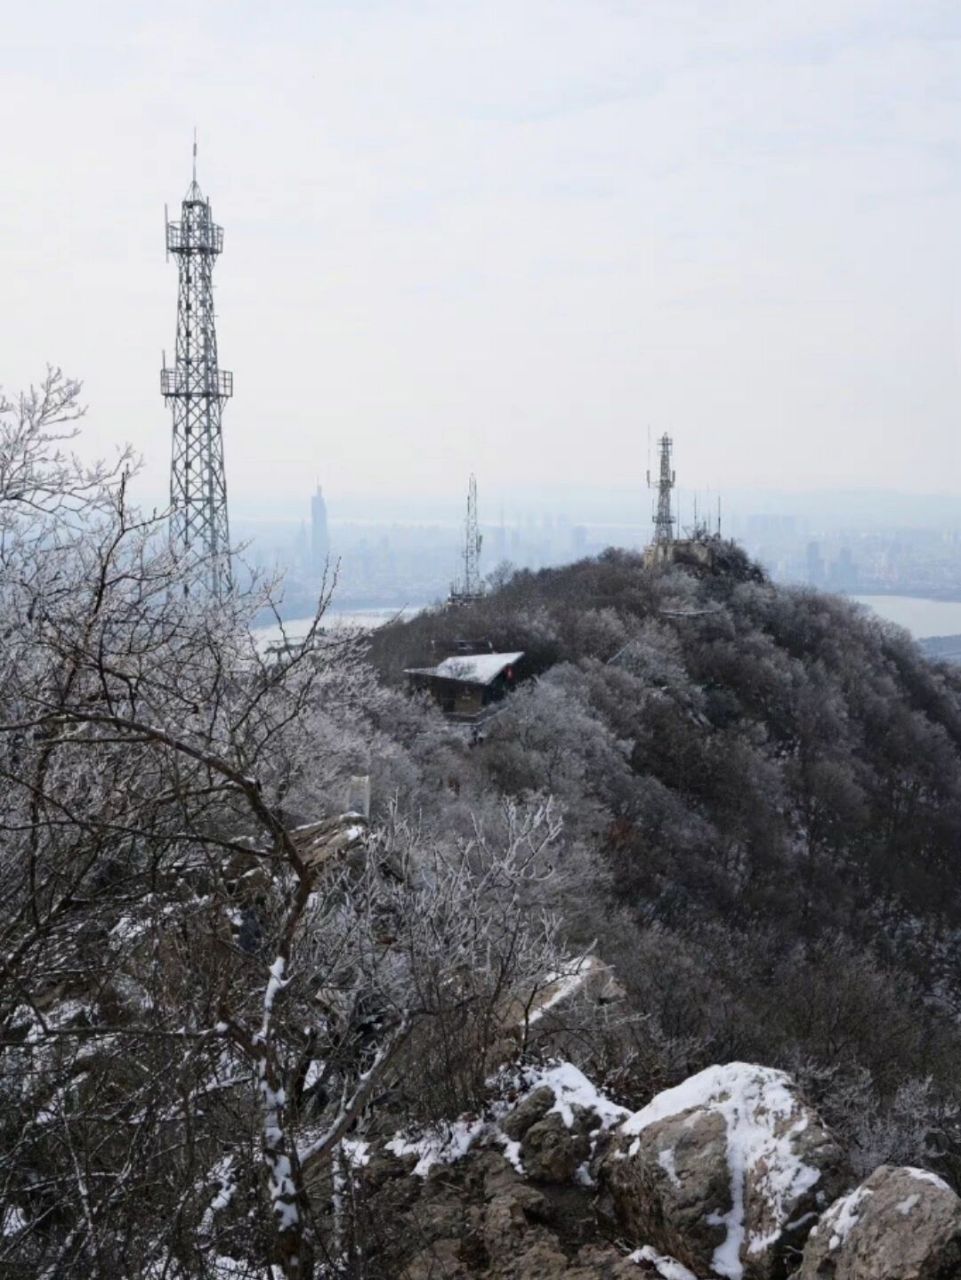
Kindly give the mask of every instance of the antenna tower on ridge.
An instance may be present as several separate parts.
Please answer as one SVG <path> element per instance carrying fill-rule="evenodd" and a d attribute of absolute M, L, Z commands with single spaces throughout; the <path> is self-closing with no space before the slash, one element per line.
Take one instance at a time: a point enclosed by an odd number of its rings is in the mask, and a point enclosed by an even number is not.
<path fill-rule="evenodd" d="M 196 177 L 196 134 L 193 155 L 193 177 L 183 202 L 180 222 L 166 221 L 166 250 L 177 257 L 179 278 L 175 364 L 161 370 L 161 391 L 173 417 L 171 477 L 171 546 L 176 557 L 203 562 L 208 588 L 217 599 L 230 590 L 232 586 L 227 501 L 221 423 L 223 405 L 233 392 L 233 374 L 219 369 L 212 287 L 212 267 L 223 246 L 223 229 L 212 221 L 210 202 L 201 193 Z"/>
<path fill-rule="evenodd" d="M 647 473 L 648 487 L 656 487 L 658 496 L 653 520 L 654 526 L 654 544 L 670 544 L 674 539 L 671 494 L 676 482 L 676 473 L 672 470 L 671 461 L 673 440 L 665 433 L 658 442 L 660 461 L 659 475 L 656 484 L 651 480 L 651 471 Z"/>
<path fill-rule="evenodd" d="M 479 530 L 477 503 L 477 486 L 475 477 L 472 473 L 469 480 L 465 529 L 465 542 L 463 555 L 464 569 L 462 582 L 453 586 L 450 595 L 450 604 L 468 603 L 481 597 L 480 560 L 482 537 Z"/>

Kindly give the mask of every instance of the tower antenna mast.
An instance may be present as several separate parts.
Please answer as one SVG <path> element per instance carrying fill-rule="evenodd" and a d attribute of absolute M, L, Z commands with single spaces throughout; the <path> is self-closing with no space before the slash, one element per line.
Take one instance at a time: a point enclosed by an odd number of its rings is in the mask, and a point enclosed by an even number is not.
<path fill-rule="evenodd" d="M 171 505 L 170 539 L 173 552 L 180 559 L 202 563 L 208 588 L 213 596 L 220 599 L 232 586 L 227 500 L 221 422 L 223 405 L 233 392 L 233 374 L 219 369 L 212 284 L 212 268 L 223 247 L 223 228 L 213 223 L 210 202 L 203 195 L 196 179 L 196 130 L 193 147 L 193 178 L 182 204 L 181 221 L 166 221 L 166 251 L 176 257 L 178 265 L 177 327 L 174 366 L 161 368 L 161 391 L 172 412 Z"/>
<path fill-rule="evenodd" d="M 651 472 L 647 473 L 648 486 L 657 489 L 657 501 L 653 517 L 654 531 L 654 544 L 670 544 L 674 539 L 674 520 L 671 495 L 676 483 L 676 474 L 672 469 L 671 462 L 673 443 L 671 438 L 665 433 L 658 442 L 660 458 L 659 473 L 656 482 L 652 481 Z"/>
<path fill-rule="evenodd" d="M 464 570 L 461 584 L 452 587 L 450 603 L 468 603 L 481 597 L 480 560 L 482 536 L 479 530 L 476 477 L 472 474 L 469 480 L 465 526 L 465 541 L 463 555 Z"/>

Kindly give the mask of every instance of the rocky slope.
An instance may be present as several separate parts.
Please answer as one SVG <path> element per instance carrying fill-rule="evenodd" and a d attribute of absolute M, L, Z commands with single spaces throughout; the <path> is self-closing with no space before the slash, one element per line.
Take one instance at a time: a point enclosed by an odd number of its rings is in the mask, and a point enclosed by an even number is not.
<path fill-rule="evenodd" d="M 443 796 L 446 822 L 457 805 L 483 806 L 491 796 L 551 795 L 566 832 L 558 864 L 576 874 L 592 859 L 586 882 L 558 906 L 576 942 L 616 969 L 630 1007 L 644 1015 L 645 1044 L 628 1046 L 636 1102 L 719 1060 L 761 1061 L 796 1074 L 864 1176 L 882 1163 L 922 1165 L 938 1150 L 948 1180 L 961 1189 L 961 1101 L 957 1065 L 961 1052 L 961 886 L 956 872 L 961 836 L 961 674 L 927 662 L 909 636 L 843 599 L 769 583 L 734 547 L 712 573 L 649 569 L 638 556 L 613 550 L 592 561 L 515 577 L 464 610 L 438 610 L 376 632 L 370 655 L 384 682 L 403 683 L 403 669 L 450 651 L 459 640 L 487 640 L 496 650 L 523 651 L 530 679 L 506 700 L 473 747 L 450 742 L 435 708 L 408 737 L 422 773 L 410 796 L 420 805 Z M 408 776 L 386 763 L 373 763 L 375 795 L 404 794 Z M 599 1078 L 617 1067 L 617 1054 L 584 1062 Z"/>
<path fill-rule="evenodd" d="M 857 1187 L 844 1153 L 787 1074 L 739 1062 L 708 1068 L 634 1113 L 609 1101 L 572 1064 L 555 1064 L 503 1073 L 487 1110 L 439 1128 L 347 1145 L 353 1201 L 367 1219 L 364 1251 L 380 1272 L 409 1280 L 639 1280 L 644 1275 L 669 1280 L 808 1280 L 944 1280 L 961 1275 L 961 1200 L 937 1175 L 921 1169 L 883 1166 Z"/>

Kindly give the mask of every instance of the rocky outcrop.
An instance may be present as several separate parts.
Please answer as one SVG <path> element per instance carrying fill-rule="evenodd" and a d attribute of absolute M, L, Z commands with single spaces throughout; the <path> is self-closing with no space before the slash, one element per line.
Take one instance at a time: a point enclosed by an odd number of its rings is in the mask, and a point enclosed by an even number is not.
<path fill-rule="evenodd" d="M 941 1179 L 926 1171 L 908 1167 L 882 1166 L 852 1192 L 834 1202 L 823 1215 L 808 1238 L 797 1280 L 954 1280 L 961 1275 L 961 1200 Z"/>
<path fill-rule="evenodd" d="M 777 1070 L 740 1063 L 711 1067 L 654 1099 L 650 1105 L 622 1122 L 597 1172 L 609 1214 L 634 1243 L 660 1248 L 697 1273 L 737 1280 L 774 1280 L 784 1274 L 787 1251 L 799 1247 L 818 1214 L 848 1182 L 848 1168 L 842 1152 L 813 1111 L 802 1101 L 789 1077 Z"/>
<path fill-rule="evenodd" d="M 527 1182 L 504 1157 L 491 1150 L 478 1151 L 455 1170 L 438 1166 L 431 1170 L 407 1212 L 412 1237 L 421 1243 L 399 1273 L 401 1280 L 563 1280 L 643 1280 L 644 1273 L 622 1250 L 602 1242 L 584 1242 L 581 1237 L 590 1227 L 589 1197 L 584 1193 L 567 1196 L 554 1187 L 539 1189 Z"/>
<path fill-rule="evenodd" d="M 570 1064 L 517 1068 L 498 1077 L 488 1109 L 443 1126 L 396 1134 L 384 1141 L 344 1143 L 344 1156 L 356 1167 L 355 1205 L 364 1207 L 367 1223 L 357 1222 L 372 1275 L 413 1280 L 727 1280 L 961 1280 L 961 1201 L 937 1176 L 920 1170 L 882 1168 L 852 1193 L 837 1198 L 853 1181 L 837 1143 L 783 1072 L 737 1062 L 707 1069 L 633 1114 L 609 1100 Z"/>

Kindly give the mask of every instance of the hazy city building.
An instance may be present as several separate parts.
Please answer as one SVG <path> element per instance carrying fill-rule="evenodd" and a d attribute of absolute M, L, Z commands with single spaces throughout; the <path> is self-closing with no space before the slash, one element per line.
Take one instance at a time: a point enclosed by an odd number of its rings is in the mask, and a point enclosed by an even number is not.
<path fill-rule="evenodd" d="M 825 568 L 818 541 L 812 541 L 807 544 L 806 555 L 806 578 L 808 583 L 815 586 L 823 584 L 825 576 Z"/>
<path fill-rule="evenodd" d="M 311 570 L 317 577 L 324 574 L 330 554 L 330 544 L 326 503 L 319 483 L 317 489 L 311 500 Z"/>

